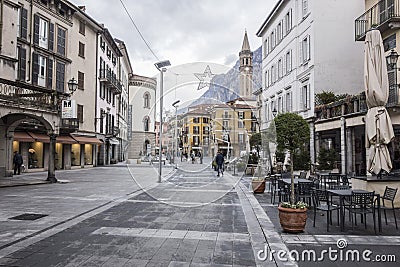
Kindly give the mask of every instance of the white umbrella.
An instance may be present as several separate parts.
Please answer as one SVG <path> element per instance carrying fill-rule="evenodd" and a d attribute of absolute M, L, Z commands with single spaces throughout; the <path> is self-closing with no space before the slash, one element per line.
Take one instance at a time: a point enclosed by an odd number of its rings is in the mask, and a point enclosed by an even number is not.
<path fill-rule="evenodd" d="M 379 31 L 374 29 L 366 33 L 365 46 L 364 78 L 366 98 L 368 109 L 366 117 L 366 144 L 369 149 L 369 159 L 367 163 L 367 170 L 371 173 L 379 174 L 383 170 L 389 172 L 392 167 L 390 156 L 386 145 L 394 138 L 394 134 L 392 124 L 388 113 L 385 107 L 388 99 L 389 90 L 388 89 L 388 80 L 387 67 L 385 59 L 382 39 Z"/>

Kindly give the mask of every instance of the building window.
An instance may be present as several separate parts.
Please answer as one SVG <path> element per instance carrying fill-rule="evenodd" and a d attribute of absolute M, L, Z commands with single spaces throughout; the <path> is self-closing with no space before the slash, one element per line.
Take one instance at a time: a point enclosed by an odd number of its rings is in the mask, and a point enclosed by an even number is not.
<path fill-rule="evenodd" d="M 271 83 L 272 85 L 275 81 L 275 68 L 273 64 L 271 67 Z"/>
<path fill-rule="evenodd" d="M 240 144 L 244 144 L 244 134 L 243 133 L 239 133 L 238 136 L 238 143 Z"/>
<path fill-rule="evenodd" d="M 302 16 L 305 17 L 307 15 L 308 11 L 308 0 L 302 0 Z"/>
<path fill-rule="evenodd" d="M 287 92 L 286 95 L 286 112 L 292 112 L 292 99 L 291 92 Z"/>
<path fill-rule="evenodd" d="M 83 73 L 79 71 L 78 72 L 78 89 L 83 90 L 84 90 L 84 73 Z"/>
<path fill-rule="evenodd" d="M 85 35 L 85 26 L 86 26 L 84 21 L 80 21 L 79 24 L 79 33 L 83 35 Z"/>
<path fill-rule="evenodd" d="M 302 63 L 305 63 L 310 60 L 310 36 L 308 36 L 304 38 L 301 43 L 301 49 Z"/>
<path fill-rule="evenodd" d="M 209 123 L 209 118 L 203 117 L 203 123 Z"/>
<path fill-rule="evenodd" d="M 17 75 L 17 79 L 21 81 L 25 81 L 26 79 L 26 49 L 19 46 L 17 48 L 18 57 L 17 68 L 18 72 Z"/>
<path fill-rule="evenodd" d="M 149 117 L 145 117 L 143 120 L 144 126 L 144 131 L 147 132 L 149 131 L 149 127 L 150 121 Z"/>
<path fill-rule="evenodd" d="M 56 91 L 59 92 L 63 93 L 64 92 L 65 82 L 65 64 L 60 62 L 57 62 L 56 65 Z"/>
<path fill-rule="evenodd" d="M 239 111 L 241 112 L 238 112 L 238 118 L 240 119 L 244 119 L 245 117 L 245 113 L 243 111 Z"/>
<path fill-rule="evenodd" d="M 46 58 L 40 55 L 39 56 L 39 66 L 38 81 L 38 85 L 41 86 L 45 87 L 46 86 L 47 70 L 47 62 Z"/>
<path fill-rule="evenodd" d="M 269 120 L 269 107 L 268 102 L 265 102 L 264 109 L 264 113 L 266 120 Z"/>
<path fill-rule="evenodd" d="M 310 88 L 309 84 L 303 84 L 301 90 L 302 108 L 303 110 L 311 108 L 310 107 Z"/>
<path fill-rule="evenodd" d="M 193 119 L 193 123 L 200 123 L 200 118 L 198 117 L 194 117 Z"/>
<path fill-rule="evenodd" d="M 282 113 L 283 111 L 283 97 L 280 95 L 278 98 L 278 110 L 277 108 L 278 113 Z"/>
<path fill-rule="evenodd" d="M 266 57 L 268 55 L 269 51 L 269 38 L 266 38 L 265 42 L 264 43 L 264 57 Z"/>
<path fill-rule="evenodd" d="M 199 136 L 193 136 L 193 142 L 195 146 L 198 146 L 199 144 Z"/>
<path fill-rule="evenodd" d="M 388 37 L 383 40 L 384 51 L 386 52 L 392 49 L 395 49 L 396 47 L 396 34 L 394 34 Z"/>
<path fill-rule="evenodd" d="M 147 92 L 146 92 L 143 97 L 144 99 L 144 108 L 150 108 L 150 94 Z"/>
<path fill-rule="evenodd" d="M 193 134 L 199 134 L 200 133 L 199 128 L 199 126 L 193 126 Z"/>
<path fill-rule="evenodd" d="M 58 27 L 57 30 L 57 53 L 61 55 L 65 56 L 66 52 L 66 48 L 65 50 L 66 44 L 66 30 L 60 27 Z"/>
<path fill-rule="evenodd" d="M 291 51 L 288 51 L 286 54 L 286 73 L 287 73 L 291 72 L 292 68 L 292 56 Z"/>
<path fill-rule="evenodd" d="M 103 99 L 105 98 L 105 94 L 106 88 L 105 90 L 105 85 L 104 83 L 100 83 L 100 98 Z"/>
<path fill-rule="evenodd" d="M 270 35 L 271 43 L 271 51 L 275 46 L 275 36 L 274 32 L 271 32 L 271 37 Z"/>
<path fill-rule="evenodd" d="M 269 85 L 269 74 L 268 69 L 265 73 L 265 87 L 268 87 Z"/>
<path fill-rule="evenodd" d="M 225 130 L 228 129 L 229 125 L 229 121 L 225 120 L 223 120 L 223 125 L 222 125 Z"/>
<path fill-rule="evenodd" d="M 18 23 L 19 23 L 18 27 L 19 31 L 18 33 L 18 37 L 22 38 L 26 40 L 27 38 L 27 25 L 28 21 L 27 16 L 27 9 L 21 7 L 18 11 L 19 18 Z"/>
<path fill-rule="evenodd" d="M 292 27 L 292 9 L 290 9 L 286 15 L 285 17 L 286 27 L 286 34 L 287 34 L 291 31 Z"/>
<path fill-rule="evenodd" d="M 79 50 L 78 55 L 83 58 L 85 57 L 85 44 L 84 44 L 80 42 L 79 43 Z"/>
<path fill-rule="evenodd" d="M 105 49 L 105 42 L 101 36 L 100 39 L 100 46 L 104 53 Z"/>
<path fill-rule="evenodd" d="M 282 39 L 282 24 L 280 23 L 278 23 L 277 28 L 277 43 L 279 43 Z"/>
<path fill-rule="evenodd" d="M 243 120 L 238 120 L 238 128 L 244 128 L 244 126 L 245 124 Z"/>
<path fill-rule="evenodd" d="M 283 75 L 282 64 L 282 59 L 279 59 L 278 62 L 278 79 L 279 79 L 283 76 L 282 73 Z"/>
<path fill-rule="evenodd" d="M 77 108 L 77 117 L 80 123 L 83 123 L 83 105 L 79 105 L 78 103 Z"/>
<path fill-rule="evenodd" d="M 47 49 L 48 47 L 48 30 L 49 32 L 48 26 L 49 22 L 41 18 L 39 20 L 39 46 Z"/>

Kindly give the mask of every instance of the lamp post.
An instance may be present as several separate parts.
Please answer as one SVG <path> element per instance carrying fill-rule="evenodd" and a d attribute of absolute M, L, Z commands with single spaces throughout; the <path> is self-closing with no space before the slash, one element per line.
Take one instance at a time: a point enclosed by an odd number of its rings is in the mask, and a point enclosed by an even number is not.
<path fill-rule="evenodd" d="M 177 161 L 175 160 L 175 156 L 178 157 L 178 149 L 177 126 L 177 112 L 178 104 L 180 101 L 181 100 L 176 100 L 172 105 L 175 109 L 175 129 L 174 134 L 175 142 L 173 142 L 173 162 L 175 163 L 175 167 L 177 170 Z M 175 147 L 174 146 L 175 143 Z M 175 152 L 174 150 L 175 149 Z"/>
<path fill-rule="evenodd" d="M 162 118 L 163 112 L 163 73 L 166 72 L 166 67 L 171 65 L 169 60 L 163 60 L 165 61 L 161 61 L 154 64 L 157 69 L 160 73 L 160 119 L 159 140 L 159 170 L 158 183 L 161 183 L 162 173 L 162 141 L 163 121 L 163 116 Z"/>
<path fill-rule="evenodd" d="M 69 94 L 71 95 L 77 90 L 78 86 L 78 82 L 73 76 L 73 78 L 69 80 L 67 84 L 68 84 L 68 87 L 71 93 Z"/>
<path fill-rule="evenodd" d="M 397 52 L 396 52 L 393 48 L 390 53 L 386 57 L 387 63 L 392 69 L 396 66 L 399 56 Z"/>

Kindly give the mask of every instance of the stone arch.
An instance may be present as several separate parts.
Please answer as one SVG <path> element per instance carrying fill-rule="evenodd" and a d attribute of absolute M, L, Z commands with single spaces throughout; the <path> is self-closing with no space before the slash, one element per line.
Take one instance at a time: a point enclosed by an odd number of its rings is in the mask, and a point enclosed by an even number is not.
<path fill-rule="evenodd" d="M 57 129 L 55 120 L 58 116 L 51 114 L 40 114 L 39 112 L 27 113 L 18 112 L 14 113 L 10 112 L 0 118 L 0 135 L 6 138 L 0 138 L 0 176 L 9 176 L 13 173 L 11 171 L 13 168 L 13 143 L 15 130 L 19 127 L 24 130 L 34 132 L 39 131 L 44 134 L 50 136 L 50 140 L 53 140 L 55 145 L 55 136 Z M 49 152 L 49 165 L 51 160 L 54 164 L 54 156 L 52 159 Z M 53 176 L 52 172 L 51 176 Z M 50 171 L 50 164 L 49 169 Z"/>

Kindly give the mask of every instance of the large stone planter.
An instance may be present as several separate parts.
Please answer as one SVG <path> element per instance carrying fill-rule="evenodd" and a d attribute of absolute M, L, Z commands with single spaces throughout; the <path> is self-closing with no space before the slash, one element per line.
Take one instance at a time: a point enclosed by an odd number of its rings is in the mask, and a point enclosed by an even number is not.
<path fill-rule="evenodd" d="M 265 180 L 254 180 L 253 179 L 252 184 L 253 193 L 264 193 L 265 189 Z"/>
<path fill-rule="evenodd" d="M 279 217 L 281 226 L 284 231 L 290 233 L 299 233 L 304 231 L 306 223 L 307 217 L 307 209 L 300 209 L 284 208 L 280 206 L 278 207 L 279 213 Z"/>

